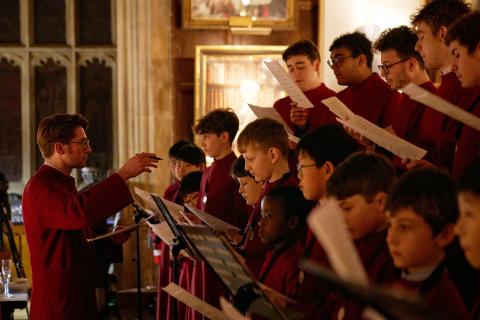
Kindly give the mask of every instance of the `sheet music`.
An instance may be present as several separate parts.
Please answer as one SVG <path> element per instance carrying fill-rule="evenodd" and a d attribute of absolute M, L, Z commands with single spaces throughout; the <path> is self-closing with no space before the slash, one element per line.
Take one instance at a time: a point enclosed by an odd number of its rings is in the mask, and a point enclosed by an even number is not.
<path fill-rule="evenodd" d="M 251 318 L 244 316 L 228 301 L 222 296 L 220 298 L 220 305 L 225 315 L 227 320 L 250 320 Z"/>
<path fill-rule="evenodd" d="M 306 108 L 313 108 L 314 106 L 301 90 L 295 82 L 291 78 L 282 67 L 278 61 L 274 60 L 275 61 L 263 61 L 267 67 L 275 77 L 283 89 L 285 90 L 292 101 L 296 102 L 299 107 Z"/>
<path fill-rule="evenodd" d="M 212 320 L 223 320 L 227 318 L 226 314 L 221 310 L 216 308 L 193 295 L 179 286 L 172 282 L 165 287 L 161 289 L 165 291 L 170 295 L 190 307 Z"/>
<path fill-rule="evenodd" d="M 136 228 L 138 227 L 136 226 L 141 226 L 147 220 L 143 220 L 137 224 L 129 225 L 131 226 L 126 226 L 123 228 L 113 231 L 91 238 L 86 239 L 87 242 L 90 242 L 99 240 L 111 237 L 117 234 L 120 234 L 125 232 L 130 231 Z"/>
<path fill-rule="evenodd" d="M 142 209 L 151 214 L 154 214 L 160 221 L 164 221 L 163 215 L 161 213 L 158 207 L 154 201 L 151 195 L 155 195 L 159 197 L 157 194 L 148 192 L 144 190 L 134 186 L 135 197 L 137 200 L 139 197 L 142 203 L 139 202 L 139 204 L 142 208 Z M 160 197 L 170 213 L 177 223 L 183 223 L 183 217 L 181 213 L 184 210 L 182 206 L 173 202 Z"/>
<path fill-rule="evenodd" d="M 206 224 L 212 228 L 217 231 L 224 232 L 227 230 L 240 231 L 240 229 L 224 221 L 213 216 L 194 207 L 186 203 L 186 207 L 196 216 L 200 219 Z"/>
<path fill-rule="evenodd" d="M 270 118 L 275 120 L 281 123 L 284 127 L 287 132 L 289 140 L 296 144 L 298 144 L 300 140 L 300 138 L 296 137 L 293 132 L 293 131 L 287 124 L 275 108 L 271 107 L 262 107 L 250 104 L 248 104 L 248 105 L 256 116 L 258 117 L 256 118 Z"/>
<path fill-rule="evenodd" d="M 454 119 L 479 131 L 480 131 L 480 118 L 471 113 L 466 111 L 444 99 L 440 97 L 417 85 L 410 83 L 401 90 L 405 93 L 410 96 L 410 98 L 416 101 L 426 105 L 437 111 L 446 115 Z"/>
<path fill-rule="evenodd" d="M 336 200 L 331 198 L 326 200 L 322 206 L 315 207 L 307 218 L 307 222 L 309 226 L 326 251 L 333 268 L 340 278 L 360 284 L 368 285 L 368 277 L 354 244 L 350 234 L 345 224 L 343 214 Z"/>
<path fill-rule="evenodd" d="M 322 101 L 332 112 L 338 116 L 337 120 L 345 126 L 350 128 L 364 137 L 401 158 L 405 159 L 418 160 L 422 159 L 426 155 L 427 151 L 393 134 L 369 121 L 362 117 L 355 114 L 344 104 L 336 97 L 331 97 Z"/>
<path fill-rule="evenodd" d="M 151 224 L 147 222 L 149 226 L 156 235 L 164 242 L 169 246 L 172 246 L 174 241 L 175 237 L 173 233 L 165 220 L 163 222 L 156 224 Z"/>
<path fill-rule="evenodd" d="M 326 105 L 332 113 L 333 113 L 338 117 L 343 120 L 347 120 L 351 117 L 355 115 L 351 110 L 336 97 L 331 97 L 326 99 L 322 100 L 322 103 Z"/>

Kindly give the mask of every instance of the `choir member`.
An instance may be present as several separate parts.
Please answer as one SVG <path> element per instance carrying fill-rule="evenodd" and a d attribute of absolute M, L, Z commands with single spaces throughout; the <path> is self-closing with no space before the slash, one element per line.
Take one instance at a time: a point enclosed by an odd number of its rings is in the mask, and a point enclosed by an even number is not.
<path fill-rule="evenodd" d="M 386 127 L 391 125 L 391 119 L 387 118 L 389 113 L 399 108 L 401 103 L 401 95 L 396 91 L 391 89 L 388 84 L 383 81 L 378 74 L 372 72 L 372 62 L 373 58 L 372 45 L 370 41 L 363 33 L 357 32 L 342 35 L 334 40 L 329 49 L 331 53 L 328 63 L 332 69 L 339 85 L 348 86 L 345 89 L 337 93 L 337 97 L 355 113 L 382 127 Z"/>
<path fill-rule="evenodd" d="M 459 208 L 459 216 L 455 228 L 455 232 L 459 239 L 468 261 L 477 271 L 480 269 L 480 159 L 477 159 L 469 165 L 459 179 L 457 185 Z M 480 299 L 477 295 L 477 300 L 471 311 L 471 319 L 480 319 Z M 465 281 L 471 281 L 474 279 L 469 279 Z"/>
<path fill-rule="evenodd" d="M 319 51 L 315 44 L 309 40 L 301 40 L 291 44 L 283 53 L 282 57 L 287 66 L 289 73 L 293 80 L 299 87 L 314 106 L 313 108 L 308 109 L 297 106 L 288 96 L 276 101 L 273 106 L 280 114 L 284 120 L 293 131 L 296 136 L 300 137 L 307 132 L 316 127 L 323 124 L 336 123 L 335 118 L 331 112 L 320 101 L 335 95 L 335 92 L 331 90 L 321 81 L 320 74 L 321 60 Z"/>
<path fill-rule="evenodd" d="M 198 136 L 200 145 L 206 154 L 215 160 L 203 173 L 197 207 L 201 210 L 242 229 L 248 219 L 249 209 L 243 198 L 238 192 L 238 182 L 229 175 L 233 163 L 237 158 L 232 149 L 232 143 L 237 133 L 239 126 L 239 119 L 231 109 L 216 109 L 198 120 L 194 128 L 194 133 Z M 191 292 L 205 301 L 215 306 L 219 306 L 218 296 L 226 294 L 226 289 L 217 276 L 209 269 L 205 263 L 195 261 L 192 273 L 192 287 Z M 200 313 L 192 312 L 192 320 L 201 318 Z"/>
<path fill-rule="evenodd" d="M 287 132 L 281 123 L 269 118 L 262 118 L 249 123 L 240 134 L 238 138 L 238 147 L 245 160 L 245 168 L 254 177 L 256 181 L 263 183 L 263 190 L 245 229 L 241 245 L 244 251 L 246 264 L 257 278 L 267 250 L 258 237 L 258 222 L 261 217 L 261 201 L 266 193 L 279 186 L 298 185 L 298 180 L 290 171 L 288 161 L 288 154 L 289 148 Z"/>
<path fill-rule="evenodd" d="M 150 153 L 141 153 L 131 158 L 115 173 L 84 192 L 77 192 L 74 178 L 70 176 L 73 169 L 85 167 L 88 156 L 92 151 L 86 132 L 89 123 L 82 115 L 54 114 L 42 119 L 37 130 L 37 143 L 45 162 L 31 178 L 24 189 L 22 204 L 25 230 L 29 248 L 32 271 L 32 297 L 30 309 L 30 318 L 35 320 L 40 319 L 98 319 L 94 289 L 94 257 L 93 246 L 86 241 L 90 234 L 90 227 L 98 224 L 133 202 L 126 181 L 144 172 L 150 172 L 152 167 L 156 167 L 155 155 Z"/>
<path fill-rule="evenodd" d="M 425 297 L 428 306 L 439 312 L 447 319 L 468 319 L 468 313 L 461 296 L 450 279 L 445 267 L 446 248 L 454 241 L 454 225 L 458 215 L 458 208 L 453 179 L 441 170 L 434 168 L 423 168 L 408 172 L 395 183 L 390 192 L 387 203 L 387 209 L 389 213 L 390 226 L 388 232 L 387 241 L 390 253 L 396 266 L 402 270 L 402 277 L 395 285 L 419 293 Z"/>
<path fill-rule="evenodd" d="M 388 192 L 395 179 L 395 170 L 392 163 L 385 157 L 376 153 L 359 152 L 351 155 L 338 165 L 327 182 L 327 196 L 336 198 L 344 215 L 346 225 L 354 241 L 361 260 L 370 280 L 374 283 L 386 283 L 398 279 L 399 275 L 398 271 L 393 264 L 385 239 L 387 234 L 387 222 L 385 208 Z M 363 308 L 359 303 L 334 292 L 331 296 L 331 300 L 327 310 L 332 313 L 332 318 L 337 318 L 338 313 L 344 313 L 344 319 L 359 319 Z"/>

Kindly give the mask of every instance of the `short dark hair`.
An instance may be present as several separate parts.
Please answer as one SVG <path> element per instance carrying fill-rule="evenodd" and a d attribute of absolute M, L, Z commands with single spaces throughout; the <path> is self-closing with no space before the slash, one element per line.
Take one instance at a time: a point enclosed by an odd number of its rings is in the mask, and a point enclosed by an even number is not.
<path fill-rule="evenodd" d="M 80 127 L 87 131 L 89 123 L 87 119 L 82 114 L 65 114 L 57 113 L 44 117 L 40 122 L 37 131 L 37 137 L 36 135 L 37 144 L 44 158 L 50 157 L 55 152 L 53 147 L 55 143 L 66 143 L 74 137 L 74 132 L 76 128 Z"/>
<path fill-rule="evenodd" d="M 245 160 L 242 154 L 233 162 L 230 172 L 230 177 L 231 175 L 234 179 L 238 178 L 249 177 L 254 178 L 252 174 L 249 171 L 245 170 Z"/>
<path fill-rule="evenodd" d="M 456 19 L 471 11 L 469 5 L 463 0 L 433 0 L 424 6 L 415 14 L 411 16 L 412 25 L 417 26 L 420 22 L 424 22 L 426 24 L 432 29 L 432 33 L 435 34 L 439 31 L 441 26 L 449 27 Z"/>
<path fill-rule="evenodd" d="M 472 193 L 477 196 L 480 196 L 480 157 L 471 163 L 460 176 L 457 183 L 457 192 L 468 192 Z"/>
<path fill-rule="evenodd" d="M 290 58 L 293 56 L 299 56 L 297 55 L 307 56 L 312 63 L 316 60 L 320 60 L 320 54 L 317 46 L 311 41 L 307 39 L 303 39 L 295 42 L 289 45 L 282 55 L 282 59 L 286 62 Z"/>
<path fill-rule="evenodd" d="M 171 146 L 168 152 L 169 158 L 176 158 L 176 156 L 181 147 L 182 147 L 185 145 L 193 143 L 194 142 L 184 139 L 180 139 Z"/>
<path fill-rule="evenodd" d="M 409 171 L 402 176 L 392 187 L 388 196 L 386 208 L 393 217 L 399 210 L 406 209 L 410 209 L 422 217 L 425 221 L 432 229 L 434 235 L 438 235 L 443 230 L 446 225 L 455 223 L 458 216 L 458 206 L 454 181 L 447 173 L 440 169 L 436 168 L 422 168 Z"/>
<path fill-rule="evenodd" d="M 179 148 L 176 154 L 175 159 L 186 162 L 187 163 L 198 166 L 202 164 L 205 164 L 206 162 L 205 154 L 201 148 L 196 145 L 192 143 L 188 143 Z"/>
<path fill-rule="evenodd" d="M 296 148 L 296 154 L 297 158 L 301 151 L 306 154 L 314 160 L 317 167 L 321 167 L 327 160 L 336 166 L 351 154 L 360 150 L 359 145 L 354 138 L 347 133 L 343 128 L 337 125 L 324 125 L 314 129 L 302 137 Z"/>
<path fill-rule="evenodd" d="M 202 171 L 195 171 L 189 173 L 183 177 L 183 178 L 180 182 L 179 191 L 180 197 L 184 198 L 189 194 L 191 193 L 200 191 L 200 187 L 202 175 Z"/>
<path fill-rule="evenodd" d="M 237 141 L 237 145 L 240 152 L 244 153 L 248 145 L 258 146 L 260 148 L 265 151 L 272 147 L 279 149 L 283 157 L 287 158 L 289 148 L 288 135 L 283 125 L 279 122 L 273 119 L 267 118 L 261 118 L 255 120 L 247 125 L 240 134 Z"/>
<path fill-rule="evenodd" d="M 463 16 L 457 20 L 452 24 L 448 30 L 445 42 L 448 46 L 452 41 L 458 41 L 461 46 L 467 47 L 469 53 L 471 54 L 477 47 L 480 41 L 480 12 L 476 11 Z"/>
<path fill-rule="evenodd" d="M 377 153 L 365 152 L 358 152 L 351 155 L 338 165 L 328 180 L 326 186 L 328 195 L 333 196 L 340 200 L 350 197 L 357 194 L 361 195 L 365 198 L 367 202 L 371 202 L 376 194 L 383 192 L 387 193 L 394 182 L 396 177 L 395 169 L 391 161 L 384 156 Z"/>
<path fill-rule="evenodd" d="M 232 109 L 228 108 L 220 108 L 212 111 L 207 114 L 203 117 L 197 121 L 197 123 L 194 127 L 194 134 L 201 134 L 214 133 L 218 135 L 226 131 L 229 135 L 230 143 L 232 143 L 236 135 L 239 128 L 239 120 L 237 116 Z"/>
<path fill-rule="evenodd" d="M 408 59 L 412 57 L 416 59 L 422 69 L 425 69 L 425 64 L 419 52 L 416 51 L 415 48 L 418 38 L 417 34 L 410 28 L 406 26 L 399 26 L 401 27 L 392 28 L 384 30 L 374 44 L 375 49 L 381 52 L 386 51 L 392 49 L 396 51 L 400 59 Z"/>
<path fill-rule="evenodd" d="M 314 205 L 314 201 L 309 201 L 305 199 L 302 192 L 298 187 L 294 186 L 280 186 L 282 187 L 277 187 L 268 192 L 264 197 L 277 202 L 281 205 L 278 207 L 282 208 L 282 213 L 285 218 L 288 219 L 296 216 L 299 217 L 299 228 L 305 226 L 306 217 L 310 212 Z"/>
<path fill-rule="evenodd" d="M 371 41 L 367 38 L 365 34 L 360 32 L 354 32 L 341 35 L 334 40 L 329 49 L 330 51 L 344 47 L 348 49 L 351 53 L 353 57 L 357 57 L 363 53 L 366 57 L 368 67 L 371 68 L 373 59 L 372 45 Z"/>

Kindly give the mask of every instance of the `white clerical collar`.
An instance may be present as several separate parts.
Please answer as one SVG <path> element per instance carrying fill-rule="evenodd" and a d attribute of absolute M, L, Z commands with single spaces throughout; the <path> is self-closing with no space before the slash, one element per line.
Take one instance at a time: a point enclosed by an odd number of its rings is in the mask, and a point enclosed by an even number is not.
<path fill-rule="evenodd" d="M 453 69 L 451 65 L 448 66 L 444 69 L 441 71 L 441 74 L 442 76 L 447 74 L 453 71 Z"/>
<path fill-rule="evenodd" d="M 422 281 L 427 279 L 433 272 L 438 266 L 438 263 L 437 265 L 421 267 L 412 272 L 412 271 L 403 270 L 402 273 L 402 278 L 409 281 L 416 282 Z"/>

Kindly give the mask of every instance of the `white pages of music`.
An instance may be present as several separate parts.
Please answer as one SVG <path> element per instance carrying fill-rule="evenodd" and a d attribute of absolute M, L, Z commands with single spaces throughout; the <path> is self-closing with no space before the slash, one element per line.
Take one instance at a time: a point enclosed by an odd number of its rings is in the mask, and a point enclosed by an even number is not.
<path fill-rule="evenodd" d="M 232 304 L 223 297 L 220 297 L 220 305 L 223 311 L 227 317 L 226 320 L 250 320 L 250 318 L 242 315 Z"/>
<path fill-rule="evenodd" d="M 161 288 L 165 291 L 170 295 L 183 303 L 188 306 L 192 308 L 210 319 L 215 320 L 223 320 L 228 319 L 224 312 L 216 308 L 193 295 L 179 286 L 172 282 L 165 287 Z"/>
<path fill-rule="evenodd" d="M 298 137 L 294 136 L 292 129 L 287 125 L 281 116 L 274 107 L 262 107 L 250 104 L 248 104 L 248 105 L 253 112 L 257 117 L 258 118 L 270 118 L 275 120 L 281 123 L 284 127 L 287 132 L 289 139 L 293 142 L 298 144 L 300 140 Z"/>
<path fill-rule="evenodd" d="M 137 187 L 134 187 L 135 194 L 134 197 L 136 199 L 140 198 L 141 202 L 139 201 L 140 206 L 147 212 L 151 214 L 155 214 L 155 215 L 160 221 L 164 221 L 163 215 L 161 213 L 159 208 L 153 199 L 151 194 L 155 195 L 157 194 L 151 193 Z M 174 218 L 177 223 L 184 223 L 184 219 L 182 214 L 183 208 L 182 206 L 175 203 L 171 201 L 161 198 L 162 202 L 164 203 L 172 217 Z"/>
<path fill-rule="evenodd" d="M 480 118 L 476 116 L 471 113 L 466 111 L 444 99 L 440 97 L 417 85 L 411 83 L 400 90 L 408 95 L 414 100 L 430 107 L 433 109 L 450 117 L 479 131 L 480 131 Z"/>
<path fill-rule="evenodd" d="M 345 280 L 364 285 L 368 284 L 368 277 L 344 220 L 343 214 L 340 207 L 335 199 L 329 198 L 322 205 L 314 208 L 307 218 L 307 223 L 316 237 L 320 242 L 326 251 L 333 268 L 340 278 Z"/>
<path fill-rule="evenodd" d="M 295 102 L 299 107 L 306 108 L 313 108 L 314 106 L 288 74 L 283 68 L 278 61 L 274 60 L 275 61 L 263 61 L 267 67 L 275 77 L 281 86 L 287 93 L 291 100 Z"/>
<path fill-rule="evenodd" d="M 368 139 L 377 145 L 389 151 L 403 159 L 420 160 L 426 155 L 427 151 L 393 134 L 369 121 L 362 117 L 355 114 L 344 104 L 336 97 L 330 97 L 321 101 L 330 109 L 330 111 L 338 117 L 337 121 Z"/>
<path fill-rule="evenodd" d="M 186 206 L 190 211 L 207 225 L 211 227 L 213 229 L 217 231 L 224 232 L 228 230 L 239 231 L 240 231 L 240 229 L 224 221 L 213 216 L 194 207 L 188 204 L 186 204 Z"/>

